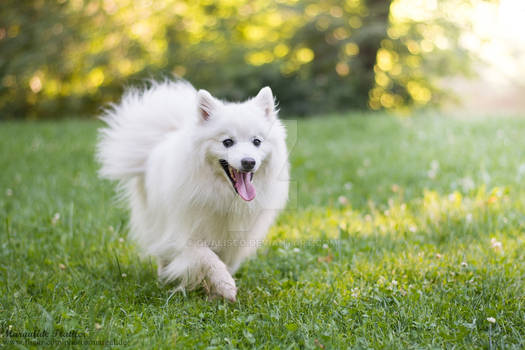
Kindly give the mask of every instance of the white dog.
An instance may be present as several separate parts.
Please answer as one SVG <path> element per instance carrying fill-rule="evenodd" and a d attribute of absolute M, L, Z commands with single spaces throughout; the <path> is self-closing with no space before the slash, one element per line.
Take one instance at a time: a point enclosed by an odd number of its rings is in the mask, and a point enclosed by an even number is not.
<path fill-rule="evenodd" d="M 234 302 L 237 290 L 232 276 L 243 260 L 252 254 L 263 239 L 278 213 L 285 205 L 288 195 L 289 170 L 285 128 L 278 119 L 271 88 L 262 88 L 256 97 L 241 103 L 223 102 L 213 97 L 205 90 L 196 91 L 188 82 L 167 82 L 153 84 L 150 89 L 127 91 L 120 104 L 112 106 L 101 118 L 109 125 L 100 131 L 97 156 L 102 166 L 100 172 L 101 176 L 118 181 L 131 209 L 131 234 L 147 254 L 158 257 L 159 277 L 166 281 L 177 281 L 180 288 L 192 289 L 202 284 L 212 293 Z"/>

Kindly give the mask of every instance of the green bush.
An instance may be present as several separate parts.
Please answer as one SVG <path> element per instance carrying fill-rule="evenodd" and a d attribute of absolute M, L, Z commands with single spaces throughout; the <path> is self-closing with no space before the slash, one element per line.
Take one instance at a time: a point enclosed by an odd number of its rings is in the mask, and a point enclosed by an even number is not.
<path fill-rule="evenodd" d="M 467 0 L 441 0 L 429 17 L 419 21 L 405 16 L 398 8 L 410 0 L 354 0 L 340 1 L 282 0 L 277 2 L 237 0 L 207 1 L 171 0 L 157 1 L 71 0 L 49 0 L 27 1 L 4 0 L 0 6 L 0 115 L 4 118 L 40 119 L 95 115 L 106 102 L 118 100 L 124 86 L 143 84 L 144 79 L 178 76 L 191 81 L 196 87 L 205 88 L 220 97 L 239 100 L 254 94 L 262 85 L 271 85 L 279 99 L 284 114 L 298 116 L 313 113 L 357 109 L 398 109 L 439 104 L 444 96 L 435 83 L 437 77 L 466 71 L 471 58 L 457 45 L 458 27 L 447 19 L 447 6 L 460 2 L 470 4 Z"/>

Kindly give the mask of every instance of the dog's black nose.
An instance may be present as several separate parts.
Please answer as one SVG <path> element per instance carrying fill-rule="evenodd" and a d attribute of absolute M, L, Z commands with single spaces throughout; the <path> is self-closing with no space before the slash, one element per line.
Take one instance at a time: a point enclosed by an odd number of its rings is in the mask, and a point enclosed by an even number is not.
<path fill-rule="evenodd" d="M 251 171 L 255 167 L 256 161 L 252 158 L 249 157 L 241 159 L 242 170 L 247 171 Z"/>

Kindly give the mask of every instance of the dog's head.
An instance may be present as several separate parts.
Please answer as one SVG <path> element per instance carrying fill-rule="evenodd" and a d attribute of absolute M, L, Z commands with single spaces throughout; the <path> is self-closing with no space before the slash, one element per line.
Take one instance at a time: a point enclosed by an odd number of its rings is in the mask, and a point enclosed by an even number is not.
<path fill-rule="evenodd" d="M 271 154 L 276 144 L 275 136 L 271 131 L 274 124 L 277 120 L 277 113 L 275 109 L 273 94 L 269 86 L 260 90 L 256 97 L 241 103 L 233 103 L 223 102 L 215 98 L 208 92 L 200 89 L 197 94 L 199 119 L 198 125 L 200 138 L 205 145 L 204 149 L 207 166 L 211 166 L 215 173 L 222 177 L 225 185 L 230 186 L 246 201 L 251 201 L 256 195 L 254 180 L 265 165 L 265 161 Z"/>

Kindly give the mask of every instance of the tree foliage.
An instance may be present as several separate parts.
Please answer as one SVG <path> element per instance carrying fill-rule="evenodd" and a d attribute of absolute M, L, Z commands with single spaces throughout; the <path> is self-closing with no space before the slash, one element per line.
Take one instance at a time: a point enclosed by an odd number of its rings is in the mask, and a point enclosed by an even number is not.
<path fill-rule="evenodd" d="M 140 84 L 147 78 L 178 76 L 189 80 L 198 87 L 207 88 L 220 97 L 238 100 L 254 94 L 263 85 L 270 85 L 278 96 L 284 113 L 296 115 L 350 109 L 379 108 L 398 109 L 439 104 L 444 96 L 436 81 L 442 76 L 467 71 L 470 57 L 457 43 L 460 31 L 466 22 L 449 14 L 460 4 L 466 12 L 475 0 L 450 0 L 422 2 L 411 0 L 348 0 L 344 1 L 282 0 L 275 2 L 252 0 L 191 1 L 187 0 L 89 0 L 4 0 L 0 5 L 0 115 L 5 118 L 57 118 L 75 115 L 94 115 L 105 102 L 117 100 L 123 86 Z M 420 10 L 415 16 L 412 6 Z"/>

